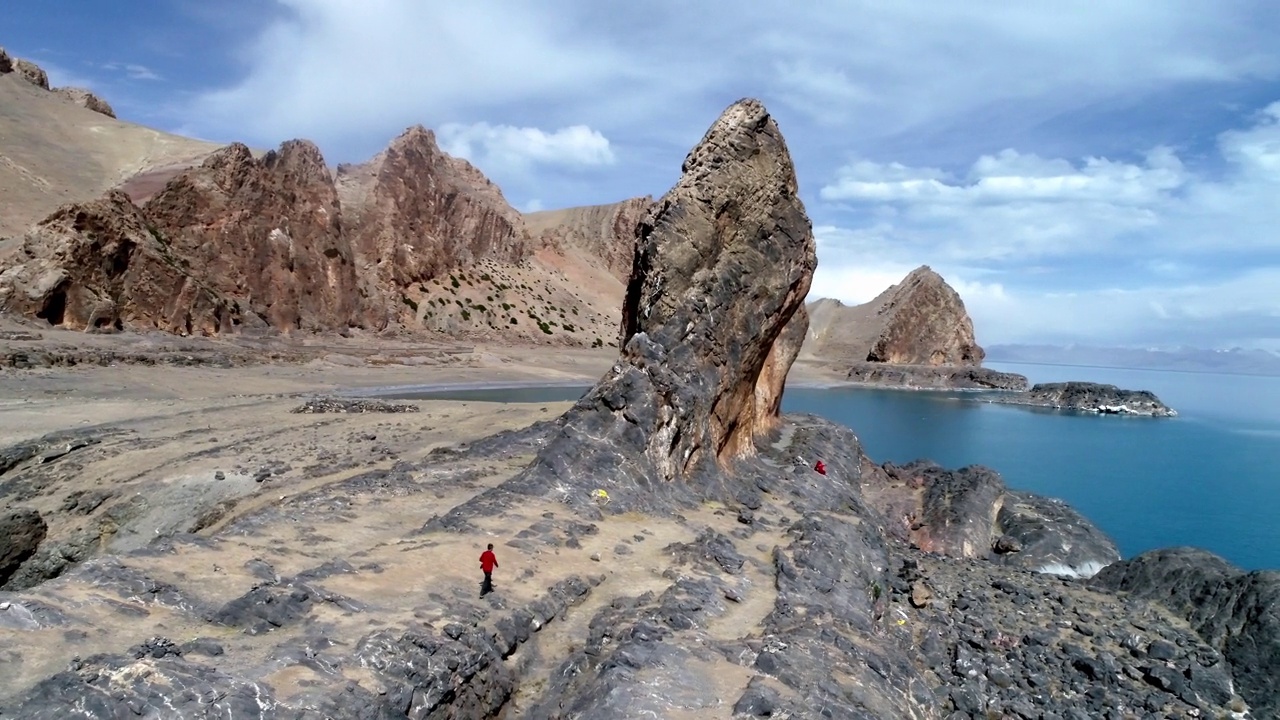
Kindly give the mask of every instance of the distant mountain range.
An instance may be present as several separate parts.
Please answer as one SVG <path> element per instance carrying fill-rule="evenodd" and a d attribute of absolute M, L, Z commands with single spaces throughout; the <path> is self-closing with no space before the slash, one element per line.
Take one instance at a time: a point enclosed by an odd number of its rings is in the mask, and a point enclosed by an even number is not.
<path fill-rule="evenodd" d="M 1211 372 L 1239 374 L 1280 376 L 1280 354 L 1266 351 L 1235 348 L 1227 350 L 1215 350 L 1199 348 L 1142 349 L 1077 345 L 1064 346 L 1008 344 L 987 346 L 987 361 L 1002 362 L 1133 368 L 1192 372 Z"/>

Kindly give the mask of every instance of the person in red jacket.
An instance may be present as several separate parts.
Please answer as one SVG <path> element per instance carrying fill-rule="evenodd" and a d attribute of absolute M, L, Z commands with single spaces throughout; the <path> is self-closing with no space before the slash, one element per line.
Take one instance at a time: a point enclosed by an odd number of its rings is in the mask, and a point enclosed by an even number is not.
<path fill-rule="evenodd" d="M 487 594 L 493 591 L 492 580 L 492 570 L 499 566 L 492 548 L 494 544 L 490 543 L 480 557 L 480 564 L 484 577 L 482 583 L 480 596 L 483 597 Z"/>
<path fill-rule="evenodd" d="M 825 464 L 819 459 L 813 469 L 818 473 L 825 476 L 827 473 Z"/>

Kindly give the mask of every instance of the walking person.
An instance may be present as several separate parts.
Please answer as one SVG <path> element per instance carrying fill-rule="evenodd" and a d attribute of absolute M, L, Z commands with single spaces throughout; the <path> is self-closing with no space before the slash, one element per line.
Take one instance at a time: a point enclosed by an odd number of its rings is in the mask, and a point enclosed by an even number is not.
<path fill-rule="evenodd" d="M 481 587 L 480 598 L 493 591 L 492 580 L 492 572 L 498 565 L 493 549 L 493 544 L 489 543 L 486 550 L 480 555 L 480 565 L 484 575 Z"/>

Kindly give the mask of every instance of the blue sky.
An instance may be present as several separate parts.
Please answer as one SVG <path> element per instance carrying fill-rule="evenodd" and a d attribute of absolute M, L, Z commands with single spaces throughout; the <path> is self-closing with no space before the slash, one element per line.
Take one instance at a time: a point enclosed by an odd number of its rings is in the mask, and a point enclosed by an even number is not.
<path fill-rule="evenodd" d="M 675 180 L 682 158 L 724 106 L 748 94 L 765 100 L 789 141 L 821 249 L 813 295 L 863 302 L 919 264 L 931 264 L 959 289 L 976 320 L 980 342 L 1080 342 L 1131 346 L 1280 347 L 1280 103 L 1280 4 L 1264 1 L 923 2 L 658 0 L 625 6 L 584 0 L 428 2 L 420 0 L 157 0 L 110 3 L 64 0 L 53 14 L 46 3 L 14 2 L 7 10 L 0 45 L 49 69 L 55 83 L 87 85 L 102 93 L 125 119 L 200 137 L 270 147 L 295 136 L 314 139 L 332 163 L 365 160 L 412 123 L 435 128 L 445 147 L 474 161 L 522 210 L 587 204 L 664 191 Z"/>

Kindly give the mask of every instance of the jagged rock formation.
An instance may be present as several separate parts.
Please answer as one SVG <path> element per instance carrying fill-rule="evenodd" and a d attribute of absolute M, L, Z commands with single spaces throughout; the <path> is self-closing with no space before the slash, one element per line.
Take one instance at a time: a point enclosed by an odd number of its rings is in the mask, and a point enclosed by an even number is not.
<path fill-rule="evenodd" d="M 23 59 L 16 59 L 12 61 L 12 69 L 14 73 L 27 82 L 44 90 L 50 89 L 47 73 L 40 67 L 34 63 Z"/>
<path fill-rule="evenodd" d="M 542 244 L 576 248 L 589 256 L 600 259 L 607 270 L 624 283 L 628 281 L 640 225 L 653 203 L 652 198 L 646 196 L 609 204 L 528 213 L 524 216 L 532 234 L 540 238 Z"/>
<path fill-rule="evenodd" d="M 1177 415 L 1176 411 L 1168 407 L 1149 391 L 1137 391 L 1121 389 L 1113 385 L 1074 381 L 1062 383 L 1041 383 L 1024 392 L 992 397 L 993 402 L 1044 407 L 1102 414 L 1138 415 L 1157 417 L 1171 417 Z"/>
<path fill-rule="evenodd" d="M 1242 697 L 1252 705 L 1257 718 L 1280 716 L 1280 616 L 1280 572 L 1266 571 L 1245 573 L 1216 555 L 1192 547 L 1151 551 L 1103 569 L 1092 581 L 1093 586 L 1126 593 L 1129 597 L 1158 602 L 1184 618 L 1199 635 L 1225 657 Z M 1166 658 L 1147 652 L 1154 667 Z M 1176 676 L 1170 679 L 1178 686 L 1185 686 L 1185 680 Z"/>
<path fill-rule="evenodd" d="M 0 47 L 0 74 L 5 74 L 13 71 L 13 61 L 3 47 Z"/>
<path fill-rule="evenodd" d="M 342 200 L 347 233 L 362 267 L 373 267 L 373 280 L 379 291 L 394 298 L 403 287 L 431 279 L 452 268 L 469 267 L 484 258 L 517 263 L 529 254 L 528 236 L 519 213 L 509 206 L 499 189 L 467 161 L 451 157 L 440 150 L 432 132 L 416 125 L 394 140 L 388 148 L 363 165 L 340 165 L 337 170 L 337 184 Z M 393 301 L 387 308 L 394 311 L 401 305 Z"/>
<path fill-rule="evenodd" d="M 87 89 L 71 87 L 61 87 L 54 90 L 58 95 L 79 106 L 112 118 L 116 117 L 114 110 L 107 102 Z"/>
<path fill-rule="evenodd" d="M 967 366 L 892 365 L 884 363 L 863 362 L 854 364 L 845 375 L 850 382 L 885 387 L 899 387 L 917 389 L 955 389 L 1008 390 L 1019 391 L 1027 389 L 1029 382 L 1026 377 L 1015 373 L 1007 373 L 981 367 Z"/>
<path fill-rule="evenodd" d="M 235 301 L 233 321 L 267 325 L 281 330 L 340 330 L 355 324 L 361 309 L 356 289 L 356 275 L 352 248 L 342 231 L 342 217 L 334 182 L 317 147 L 307 141 L 290 141 L 258 160 L 245 145 L 234 144 L 209 157 L 202 165 L 178 176 L 144 206 L 146 216 L 175 253 L 200 270 L 203 281 Z"/>
<path fill-rule="evenodd" d="M 0 273 L 0 308 L 45 320 L 52 325 L 75 329 L 108 328 L 153 328 L 182 334 L 212 334 L 230 326 L 230 309 L 224 297 L 197 279 L 191 265 L 162 236 L 154 232 L 142 212 L 121 192 L 113 192 L 95 202 L 66 205 L 40 223 L 27 237 L 14 265 Z"/>
<path fill-rule="evenodd" d="M 975 340 L 973 326 L 960 297 L 940 276 L 927 266 L 922 266 L 869 302 L 855 307 L 846 307 L 837 300 L 825 299 L 817 301 L 810 309 L 810 315 L 814 318 L 806 345 L 807 353 L 821 358 L 910 365 L 953 366 L 980 366 L 985 353 Z"/>

